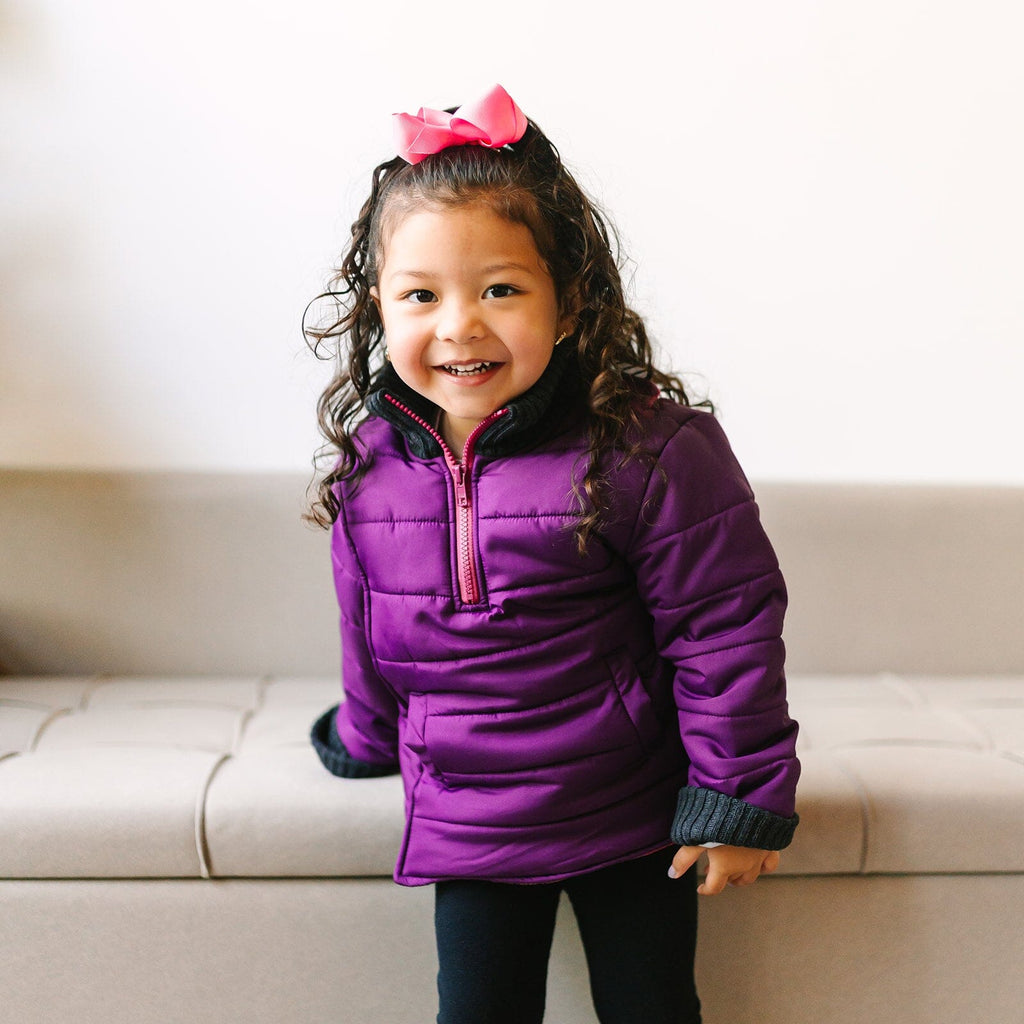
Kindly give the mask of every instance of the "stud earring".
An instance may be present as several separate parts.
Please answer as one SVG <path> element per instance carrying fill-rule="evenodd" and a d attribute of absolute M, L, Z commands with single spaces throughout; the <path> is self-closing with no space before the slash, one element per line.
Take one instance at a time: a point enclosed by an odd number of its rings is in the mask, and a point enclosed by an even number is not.
<path fill-rule="evenodd" d="M 555 345 L 557 346 L 568 336 L 568 332 L 563 331 L 557 339 L 556 338 Z"/>

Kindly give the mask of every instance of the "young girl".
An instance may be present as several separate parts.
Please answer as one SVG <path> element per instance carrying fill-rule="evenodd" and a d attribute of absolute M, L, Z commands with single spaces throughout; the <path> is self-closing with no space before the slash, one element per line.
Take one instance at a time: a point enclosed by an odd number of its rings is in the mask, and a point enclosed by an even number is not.
<path fill-rule="evenodd" d="M 331 294 L 344 300 L 335 321 L 308 332 L 317 342 L 341 338 L 339 371 L 319 402 L 320 424 L 338 459 L 320 486 L 313 516 L 333 529 L 333 561 L 341 615 L 345 701 L 315 724 L 312 738 L 326 767 L 347 779 L 402 771 L 407 825 L 394 876 L 401 885 L 435 884 L 441 1024 L 540 1023 L 558 895 L 567 891 L 578 919 L 601 1024 L 691 1024 L 701 1019 L 692 973 L 696 922 L 695 863 L 707 847 L 706 894 L 749 883 L 775 868 L 795 829 L 796 724 L 788 717 L 783 669 L 784 584 L 747 483 L 714 416 L 690 406 L 679 380 L 655 368 L 643 321 L 626 304 L 605 221 L 562 164 L 555 147 L 498 86 L 478 102 L 454 111 L 395 116 L 400 155 L 378 166 Z"/>

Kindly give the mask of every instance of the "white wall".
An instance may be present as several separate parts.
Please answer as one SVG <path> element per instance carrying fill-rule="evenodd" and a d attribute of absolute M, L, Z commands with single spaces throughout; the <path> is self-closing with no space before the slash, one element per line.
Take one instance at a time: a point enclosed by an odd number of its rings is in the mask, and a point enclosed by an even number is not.
<path fill-rule="evenodd" d="M 756 478 L 1024 483 L 1020 394 L 1024 376 L 1024 144 L 1022 136 L 1024 9 L 1013 0 L 813 2 L 646 0 L 630 3 L 449 3 L 223 0 L 0 0 L 3 115 L 0 168 L 0 465 L 259 469 L 305 469 L 316 442 L 313 403 L 327 371 L 307 354 L 297 327 L 302 309 L 325 279 L 376 162 L 390 153 L 390 112 L 459 103 L 499 80 L 553 138 L 582 179 L 612 211 L 634 263 L 635 295 L 671 362 L 710 392 L 750 476 Z"/>

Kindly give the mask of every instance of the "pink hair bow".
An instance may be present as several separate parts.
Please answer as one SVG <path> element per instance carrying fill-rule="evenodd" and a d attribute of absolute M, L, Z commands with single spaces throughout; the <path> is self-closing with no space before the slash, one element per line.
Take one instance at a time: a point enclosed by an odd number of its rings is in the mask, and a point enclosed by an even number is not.
<path fill-rule="evenodd" d="M 459 107 L 454 114 L 428 108 L 420 108 L 418 115 L 400 113 L 393 115 L 394 132 L 398 154 L 409 163 L 418 163 L 427 156 L 453 146 L 474 145 L 497 148 L 519 141 L 527 129 L 527 118 L 501 85 L 496 85 L 478 101 Z"/>

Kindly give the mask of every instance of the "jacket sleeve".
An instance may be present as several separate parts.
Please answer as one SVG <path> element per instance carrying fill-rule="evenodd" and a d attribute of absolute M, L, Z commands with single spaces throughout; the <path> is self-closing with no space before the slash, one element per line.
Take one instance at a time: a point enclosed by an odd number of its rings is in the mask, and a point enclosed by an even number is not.
<path fill-rule="evenodd" d="M 334 578 L 339 607 L 342 651 L 342 677 L 345 700 L 318 720 L 311 733 L 312 742 L 325 766 L 336 774 L 351 778 L 387 774 L 397 771 L 397 703 L 393 694 L 378 672 L 368 638 L 368 602 L 359 563 L 344 526 L 344 509 L 333 527 L 331 547 Z"/>
<path fill-rule="evenodd" d="M 796 723 L 790 719 L 786 700 L 782 630 L 787 594 L 776 556 L 762 527 L 751 490 L 717 421 L 710 414 L 694 411 L 666 440 L 647 477 L 626 553 L 652 618 L 658 650 L 674 667 L 674 695 L 680 731 L 690 763 L 688 784 L 680 793 L 671 839 L 686 846 L 712 842 L 766 849 L 781 849 L 789 844 L 798 820 L 794 807 L 799 765 L 795 755 Z"/>

